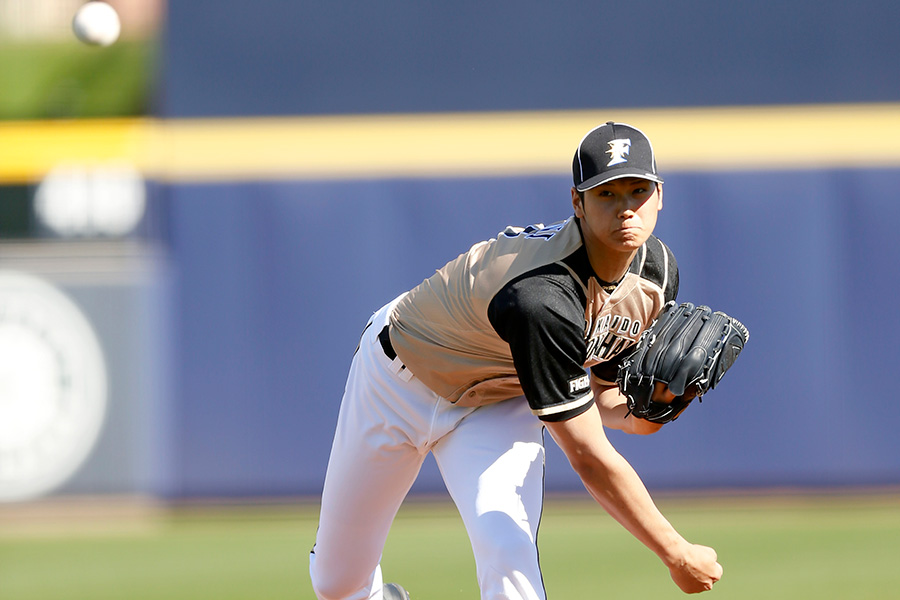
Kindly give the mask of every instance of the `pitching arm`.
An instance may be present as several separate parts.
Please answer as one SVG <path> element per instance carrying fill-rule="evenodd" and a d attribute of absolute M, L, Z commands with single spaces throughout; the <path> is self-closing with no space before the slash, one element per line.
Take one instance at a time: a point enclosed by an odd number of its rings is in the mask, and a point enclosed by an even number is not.
<path fill-rule="evenodd" d="M 564 452 L 589 492 L 606 511 L 658 556 L 669 569 L 671 577 L 684 592 L 693 593 L 709 590 L 721 576 L 722 570 L 713 549 L 689 543 L 673 527 L 656 507 L 642 481 L 628 462 L 612 447 L 605 434 L 599 410 L 589 410 L 567 421 L 545 423 L 553 438 Z"/>

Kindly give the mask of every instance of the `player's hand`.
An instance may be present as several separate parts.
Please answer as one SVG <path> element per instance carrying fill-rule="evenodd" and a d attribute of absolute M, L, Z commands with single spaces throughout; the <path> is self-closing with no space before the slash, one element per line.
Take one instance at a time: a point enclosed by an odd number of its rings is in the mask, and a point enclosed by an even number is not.
<path fill-rule="evenodd" d="M 655 423 L 642 419 L 632 417 L 627 420 L 628 427 L 627 431 L 634 434 L 647 435 L 658 432 L 664 425 L 661 423 Z M 662 382 L 655 382 L 654 391 L 652 397 L 652 401 L 669 404 L 676 398 L 675 394 L 671 392 L 666 384 Z"/>
<path fill-rule="evenodd" d="M 671 576 L 673 580 L 684 593 L 698 593 L 711 590 L 714 584 L 722 577 L 723 568 L 717 561 L 717 555 L 714 549 L 705 546 L 690 544 L 686 549 L 681 559 L 675 564 L 669 567 Z"/>
<path fill-rule="evenodd" d="M 669 404 L 677 397 L 668 387 L 664 382 L 656 381 L 654 384 L 654 389 L 651 398 L 652 401 L 662 403 Z"/>
<path fill-rule="evenodd" d="M 652 402 L 669 405 L 678 398 L 669 388 L 668 385 L 660 381 L 655 381 L 653 391 L 651 397 Z M 686 401 L 675 416 L 676 417 L 687 408 L 690 402 L 697 395 L 694 393 L 690 393 L 690 392 L 683 395 L 683 397 Z"/>

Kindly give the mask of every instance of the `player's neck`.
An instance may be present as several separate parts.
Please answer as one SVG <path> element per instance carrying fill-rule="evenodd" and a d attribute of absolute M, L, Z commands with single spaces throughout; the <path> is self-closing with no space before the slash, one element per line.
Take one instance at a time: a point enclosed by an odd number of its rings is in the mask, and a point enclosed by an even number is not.
<path fill-rule="evenodd" d="M 638 250 L 623 253 L 604 247 L 587 248 L 589 261 L 596 276 L 603 281 L 612 283 L 620 281 L 627 272 Z"/>

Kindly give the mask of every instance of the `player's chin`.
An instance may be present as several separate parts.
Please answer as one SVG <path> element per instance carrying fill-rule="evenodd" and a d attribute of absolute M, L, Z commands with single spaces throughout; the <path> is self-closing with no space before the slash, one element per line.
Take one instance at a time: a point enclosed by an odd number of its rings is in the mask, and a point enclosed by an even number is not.
<path fill-rule="evenodd" d="M 629 252 L 639 249 L 646 241 L 650 236 L 641 230 L 619 230 L 612 236 L 611 245 L 622 251 Z"/>

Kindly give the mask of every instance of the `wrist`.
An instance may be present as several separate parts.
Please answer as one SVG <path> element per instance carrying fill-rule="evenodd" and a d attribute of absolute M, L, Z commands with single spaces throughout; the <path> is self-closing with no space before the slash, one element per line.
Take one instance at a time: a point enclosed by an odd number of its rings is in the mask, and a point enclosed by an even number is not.
<path fill-rule="evenodd" d="M 657 554 L 663 563 L 670 569 L 682 566 L 687 562 L 687 557 L 691 544 L 676 533 L 660 548 Z"/>

